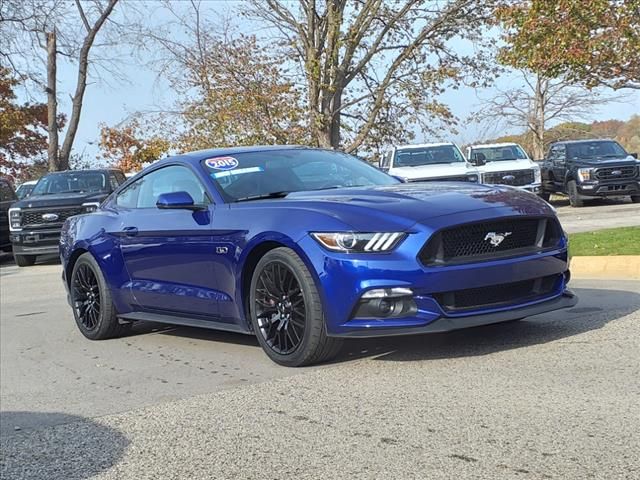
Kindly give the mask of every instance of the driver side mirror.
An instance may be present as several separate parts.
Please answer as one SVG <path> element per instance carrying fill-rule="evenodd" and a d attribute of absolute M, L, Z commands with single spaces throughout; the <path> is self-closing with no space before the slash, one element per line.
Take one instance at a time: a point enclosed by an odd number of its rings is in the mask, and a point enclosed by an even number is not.
<path fill-rule="evenodd" d="M 473 157 L 471 161 L 472 164 L 476 166 L 482 166 L 486 164 L 486 156 L 482 153 L 476 153 Z"/>
<path fill-rule="evenodd" d="M 197 211 L 206 209 L 206 205 L 195 204 L 193 199 L 189 193 L 185 191 L 174 192 L 164 193 L 159 195 L 155 206 L 160 209 L 183 209 Z"/>

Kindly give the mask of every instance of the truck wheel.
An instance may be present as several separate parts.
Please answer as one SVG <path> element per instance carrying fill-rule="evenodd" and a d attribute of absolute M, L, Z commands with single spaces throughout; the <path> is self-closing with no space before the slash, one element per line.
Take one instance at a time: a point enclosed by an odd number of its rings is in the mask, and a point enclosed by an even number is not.
<path fill-rule="evenodd" d="M 36 256 L 34 255 L 22 255 L 14 254 L 14 259 L 17 266 L 21 267 L 25 267 L 34 265 L 36 260 Z"/>
<path fill-rule="evenodd" d="M 550 192 L 542 191 L 538 194 L 539 197 L 547 202 L 549 202 L 551 194 Z"/>
<path fill-rule="evenodd" d="M 634 203 L 640 203 L 640 195 L 632 195 L 631 197 L 631 201 Z"/>
<path fill-rule="evenodd" d="M 567 190 L 569 197 L 571 207 L 576 207 L 576 208 L 584 206 L 584 201 L 579 195 L 577 190 L 577 186 L 575 180 L 570 180 L 567 184 Z"/>

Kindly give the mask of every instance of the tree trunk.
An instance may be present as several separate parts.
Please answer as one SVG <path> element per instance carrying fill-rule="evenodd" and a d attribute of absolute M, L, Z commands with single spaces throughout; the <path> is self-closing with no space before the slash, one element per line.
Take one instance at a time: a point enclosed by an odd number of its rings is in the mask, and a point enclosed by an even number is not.
<path fill-rule="evenodd" d="M 540 160 L 544 158 L 544 144 L 545 122 L 545 104 L 546 100 L 545 96 L 546 90 L 546 81 L 542 76 L 538 75 L 536 79 L 536 86 L 534 99 L 533 132 L 533 154 L 535 160 Z"/>
<path fill-rule="evenodd" d="M 57 102 L 56 79 L 57 75 L 56 54 L 56 29 L 46 34 L 47 52 L 47 110 L 48 132 L 49 143 L 48 144 L 48 161 L 49 171 L 56 171 L 61 170 L 58 160 L 58 135 L 57 112 Z"/>

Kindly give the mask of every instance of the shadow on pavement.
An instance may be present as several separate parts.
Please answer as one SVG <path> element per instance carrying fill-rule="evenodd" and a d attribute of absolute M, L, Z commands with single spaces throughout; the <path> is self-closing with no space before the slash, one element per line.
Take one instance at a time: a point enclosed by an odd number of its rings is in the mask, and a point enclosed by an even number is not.
<path fill-rule="evenodd" d="M 473 328 L 446 333 L 361 340 L 353 340 L 345 344 L 336 362 L 375 356 L 377 360 L 396 361 L 415 361 L 484 355 L 496 352 L 551 342 L 601 328 L 610 322 L 615 321 L 640 309 L 640 294 L 628 291 L 579 288 L 574 290 L 581 300 L 576 307 L 536 316 L 520 321 Z"/>
<path fill-rule="evenodd" d="M 0 413 L 0 435 L 2 455 L 0 462 L 0 478 L 57 479 L 88 479 L 116 464 L 123 454 L 129 443 L 128 439 L 118 431 L 79 416 L 50 412 L 6 411 Z"/>

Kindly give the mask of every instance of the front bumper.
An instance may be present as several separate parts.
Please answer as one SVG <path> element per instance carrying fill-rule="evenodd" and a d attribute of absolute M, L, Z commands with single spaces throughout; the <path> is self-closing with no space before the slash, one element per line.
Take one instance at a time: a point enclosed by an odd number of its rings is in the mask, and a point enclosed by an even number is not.
<path fill-rule="evenodd" d="M 33 230 L 11 231 L 10 236 L 14 253 L 25 255 L 36 255 L 59 254 L 60 229 L 51 230 L 51 229 Z"/>
<path fill-rule="evenodd" d="M 595 197 L 629 195 L 640 195 L 640 184 L 637 179 L 632 179 L 628 180 L 625 180 L 577 183 L 577 188 L 579 195 L 588 197 L 591 196 Z"/>

